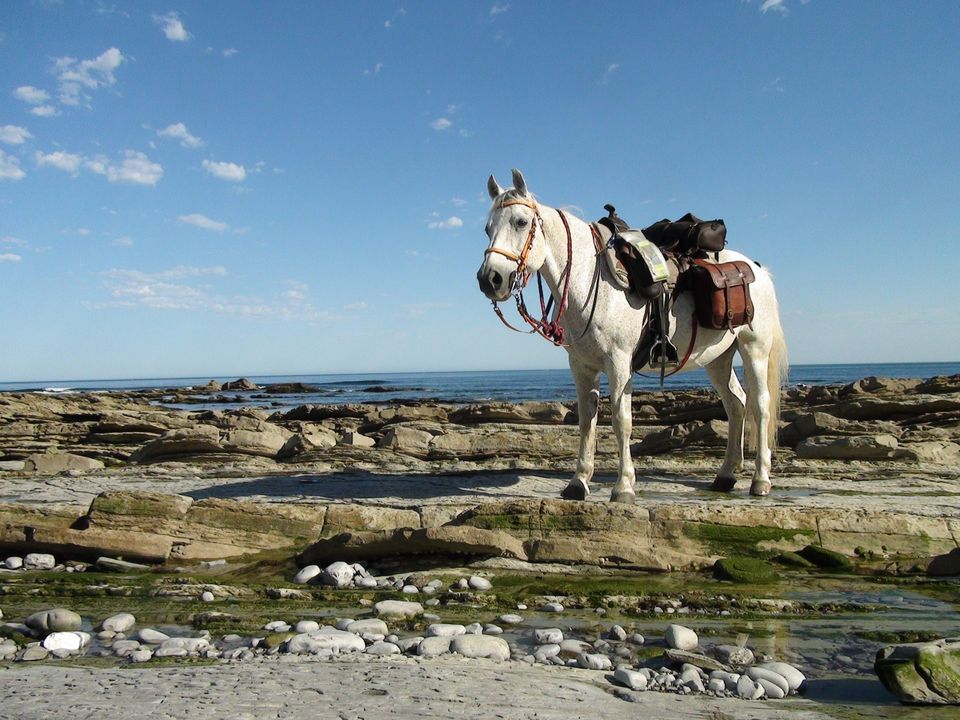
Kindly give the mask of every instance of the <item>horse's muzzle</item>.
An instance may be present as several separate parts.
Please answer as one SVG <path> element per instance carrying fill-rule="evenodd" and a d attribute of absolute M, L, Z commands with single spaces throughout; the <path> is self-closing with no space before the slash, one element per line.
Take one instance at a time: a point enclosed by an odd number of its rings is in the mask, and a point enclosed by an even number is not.
<path fill-rule="evenodd" d="M 498 302 L 508 298 L 516 277 L 516 272 L 510 273 L 509 277 L 504 277 L 504 275 L 495 269 L 483 267 L 477 272 L 477 277 L 480 288 L 484 295 L 490 299 Z"/>

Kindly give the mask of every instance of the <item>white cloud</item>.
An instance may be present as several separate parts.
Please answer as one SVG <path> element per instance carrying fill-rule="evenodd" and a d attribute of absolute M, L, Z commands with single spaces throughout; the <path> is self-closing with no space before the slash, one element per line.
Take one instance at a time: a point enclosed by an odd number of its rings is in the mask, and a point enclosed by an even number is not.
<path fill-rule="evenodd" d="M 350 303 L 343 306 L 343 309 L 349 311 L 360 311 L 364 310 L 368 308 L 368 303 L 364 301 L 359 301 Z"/>
<path fill-rule="evenodd" d="M 510 8 L 510 4 L 503 2 L 495 2 L 493 6 L 490 9 L 489 14 L 491 17 L 507 12 Z"/>
<path fill-rule="evenodd" d="M 458 197 L 451 198 L 451 203 L 456 207 L 463 207 L 467 205 L 468 201 L 462 198 Z"/>
<path fill-rule="evenodd" d="M 10 253 L 0 254 L 0 262 L 21 262 L 21 256 L 16 254 Z"/>
<path fill-rule="evenodd" d="M 394 25 L 395 21 L 406 14 L 406 10 L 401 6 L 394 14 L 392 17 L 384 22 L 384 28 L 389 29 Z"/>
<path fill-rule="evenodd" d="M 453 124 L 449 119 L 444 117 L 441 117 L 431 121 L 430 126 L 435 130 L 439 131 L 443 131 L 449 129 Z"/>
<path fill-rule="evenodd" d="M 49 93 L 41 89 L 28 85 L 22 86 L 15 89 L 13 94 L 18 99 L 29 104 L 38 105 L 47 102 L 50 98 Z"/>
<path fill-rule="evenodd" d="M 19 246 L 26 246 L 26 241 L 12 236 L 5 236 L 0 238 L 0 244 L 12 245 Z"/>
<path fill-rule="evenodd" d="M 58 110 L 52 105 L 39 105 L 31 108 L 29 112 L 34 115 L 40 117 L 52 117 L 60 114 Z"/>
<path fill-rule="evenodd" d="M 135 184 L 155 186 L 163 176 L 163 169 L 161 165 L 152 161 L 143 153 L 127 149 L 124 154 L 125 158 L 119 165 L 111 164 L 106 169 L 106 174 L 109 182 L 116 183 Z"/>
<path fill-rule="evenodd" d="M 428 223 L 428 229 L 452 229 L 462 227 L 463 223 L 462 219 L 456 216 L 451 216 L 445 220 L 439 221 L 433 221 Z"/>
<path fill-rule="evenodd" d="M 19 159 L 13 156 L 7 154 L 2 150 L 0 150 L 0 181 L 4 180 L 19 181 L 27 174 L 21 169 Z"/>
<path fill-rule="evenodd" d="M 54 70 L 59 82 L 59 101 L 66 105 L 79 105 L 90 101 L 89 92 L 107 86 L 113 86 L 116 81 L 113 73 L 125 60 L 120 50 L 114 47 L 105 51 L 96 58 L 84 60 L 68 57 L 56 58 Z"/>
<path fill-rule="evenodd" d="M 363 74 L 368 76 L 373 75 L 379 75 L 383 69 L 385 65 L 381 62 L 377 62 L 372 69 L 364 69 Z"/>
<path fill-rule="evenodd" d="M 22 144 L 33 136 L 27 129 L 19 126 L 10 125 L 0 126 L 0 142 L 13 145 L 17 145 Z"/>
<path fill-rule="evenodd" d="M 222 51 L 222 55 L 226 58 L 230 58 L 234 56 L 239 53 L 238 49 L 230 47 L 232 48 L 227 48 Z"/>
<path fill-rule="evenodd" d="M 35 160 L 38 167 L 51 167 L 76 176 L 83 162 L 82 156 L 76 154 L 58 151 L 47 154 L 38 151 L 35 154 Z"/>
<path fill-rule="evenodd" d="M 785 15 L 789 13 L 789 10 L 786 5 L 785 0 L 765 0 L 760 7 L 760 11 L 765 14 L 769 11 L 773 11 Z"/>
<path fill-rule="evenodd" d="M 187 215 L 179 216 L 178 221 L 184 224 L 191 225 L 203 229 L 216 232 L 222 232 L 229 228 L 228 224 L 224 222 L 215 220 L 199 213 L 192 213 Z"/>
<path fill-rule="evenodd" d="M 179 17 L 178 13 L 174 12 L 170 12 L 163 15 L 153 14 L 153 20 L 162 30 L 166 38 L 171 41 L 178 42 L 186 42 L 192 35 L 187 31 Z"/>
<path fill-rule="evenodd" d="M 179 140 L 181 145 L 188 148 L 197 148 L 204 145 L 204 141 L 190 133 L 184 123 L 180 122 L 172 124 L 161 130 L 155 131 L 158 136 L 171 138 Z"/>
<path fill-rule="evenodd" d="M 111 244 L 115 246 L 126 247 L 134 246 L 135 242 L 132 237 L 126 236 L 122 236 L 114 239 Z"/>
<path fill-rule="evenodd" d="M 212 175 L 220 179 L 235 182 L 242 182 L 246 177 L 246 170 L 243 165 L 227 162 L 217 162 L 211 161 L 204 159 L 202 163 L 203 168 Z"/>

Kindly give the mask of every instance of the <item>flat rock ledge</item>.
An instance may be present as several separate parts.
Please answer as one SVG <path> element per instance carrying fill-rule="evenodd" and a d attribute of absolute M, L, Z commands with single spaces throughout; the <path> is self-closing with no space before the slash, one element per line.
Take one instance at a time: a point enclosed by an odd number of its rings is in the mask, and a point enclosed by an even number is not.
<path fill-rule="evenodd" d="M 386 557 L 459 556 L 471 561 L 497 557 L 528 563 L 556 563 L 654 571 L 691 570 L 710 566 L 727 551 L 795 551 L 813 543 L 846 556 L 870 554 L 896 555 L 901 563 L 939 568 L 954 557 L 960 522 L 956 519 L 850 508 L 773 506 L 763 503 L 690 503 L 663 501 L 629 505 L 544 499 L 493 501 L 441 512 L 430 506 L 402 508 L 346 503 L 270 503 L 108 490 L 96 496 L 88 508 L 50 509 L 16 503 L 0 504 L 0 548 L 18 555 L 33 552 L 52 553 L 58 560 L 115 557 L 149 563 L 230 558 L 266 551 L 289 550 L 301 565 L 324 565 L 334 560 L 359 561 Z"/>

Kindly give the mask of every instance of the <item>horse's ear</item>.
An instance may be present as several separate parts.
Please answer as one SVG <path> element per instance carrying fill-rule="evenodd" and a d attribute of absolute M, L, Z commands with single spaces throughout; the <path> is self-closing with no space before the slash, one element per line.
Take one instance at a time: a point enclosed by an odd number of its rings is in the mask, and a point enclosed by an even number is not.
<path fill-rule="evenodd" d="M 512 174 L 514 187 L 521 196 L 527 196 L 528 194 L 526 183 L 522 173 L 518 169 L 513 169 Z"/>
<path fill-rule="evenodd" d="M 492 174 L 491 174 L 487 182 L 487 188 L 491 199 L 495 199 L 505 191 L 501 188 L 496 180 Z"/>

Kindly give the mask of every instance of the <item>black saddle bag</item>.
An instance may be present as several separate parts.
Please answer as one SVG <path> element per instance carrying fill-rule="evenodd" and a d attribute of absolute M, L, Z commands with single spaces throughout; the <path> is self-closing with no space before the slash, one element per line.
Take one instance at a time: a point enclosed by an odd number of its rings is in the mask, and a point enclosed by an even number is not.
<path fill-rule="evenodd" d="M 645 237 L 662 249 L 683 255 L 691 255 L 701 252 L 719 252 L 725 247 L 726 229 L 723 219 L 704 221 L 688 213 L 675 222 L 665 219 L 653 224 L 642 230 Z"/>

